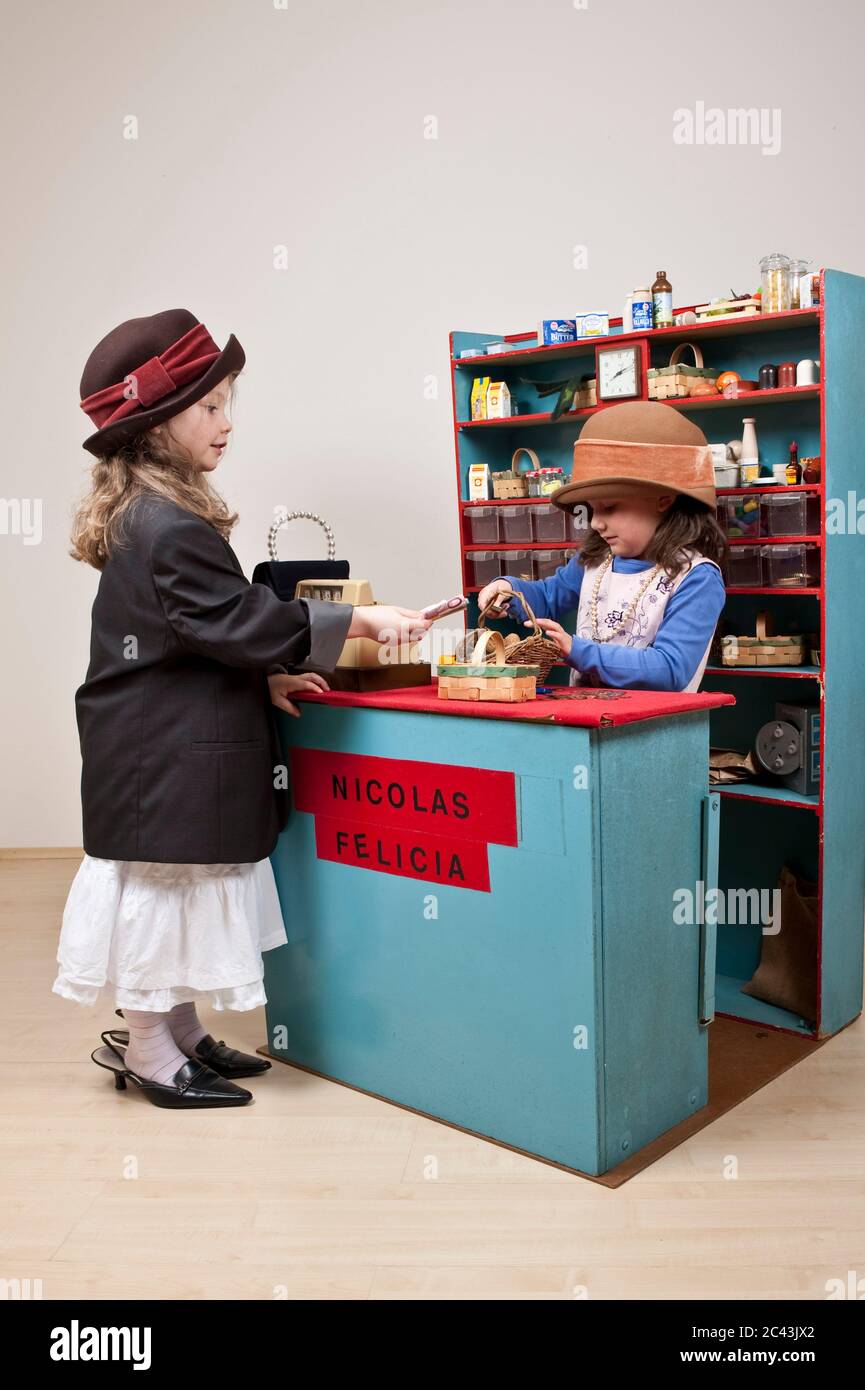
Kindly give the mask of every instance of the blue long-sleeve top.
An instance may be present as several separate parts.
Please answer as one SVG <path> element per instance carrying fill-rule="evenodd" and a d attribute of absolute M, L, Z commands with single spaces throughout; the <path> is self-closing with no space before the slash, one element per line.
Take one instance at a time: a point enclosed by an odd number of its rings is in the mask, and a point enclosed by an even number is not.
<path fill-rule="evenodd" d="M 574 635 L 567 663 L 599 684 L 619 688 L 683 691 L 695 674 L 713 634 L 726 597 L 723 578 L 714 564 L 701 564 L 686 575 L 668 601 L 653 644 L 642 648 L 610 643 L 599 643 Z M 559 621 L 577 607 L 585 570 L 575 556 L 546 580 L 528 581 L 502 574 L 513 589 L 522 593 L 537 616 Z M 611 568 L 617 573 L 635 573 L 652 568 L 654 562 L 614 557 Z M 509 601 L 508 616 L 520 620 L 526 616 L 516 600 Z"/>

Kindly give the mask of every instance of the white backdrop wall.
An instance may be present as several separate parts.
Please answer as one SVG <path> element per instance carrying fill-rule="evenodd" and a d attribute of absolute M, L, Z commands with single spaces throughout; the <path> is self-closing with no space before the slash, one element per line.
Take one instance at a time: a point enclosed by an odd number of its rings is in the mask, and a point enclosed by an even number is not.
<path fill-rule="evenodd" d="M 80 371 L 97 340 L 123 319 L 182 305 L 200 317 L 221 344 L 234 331 L 247 351 L 232 446 L 213 479 L 242 518 L 231 539 L 248 573 L 259 558 L 275 503 L 326 514 L 355 574 L 371 578 L 378 597 L 416 606 L 459 588 L 448 330 L 515 332 L 547 317 L 602 307 L 618 315 L 625 293 L 667 268 L 677 305 L 757 285 L 759 255 L 778 249 L 855 273 L 865 273 L 861 155 L 865 90 L 860 71 L 865 11 L 859 0 L 823 5 L 742 0 L 672 7 L 629 0 L 378 1 L 274 4 L 272 0 L 91 0 L 4 6 L 4 163 L 3 514 L 14 519 L 16 502 L 41 507 L 41 531 L 28 537 L 12 521 L 0 536 L 4 735 L 0 847 L 80 845 L 79 756 L 73 697 L 87 667 L 90 609 L 99 575 L 68 557 L 70 509 L 86 483 L 88 423 L 78 405 Z M 761 111 L 763 135 L 743 143 L 676 143 L 682 109 L 697 118 L 702 108 Z M 319 555 L 317 536 L 297 530 L 293 553 Z"/>

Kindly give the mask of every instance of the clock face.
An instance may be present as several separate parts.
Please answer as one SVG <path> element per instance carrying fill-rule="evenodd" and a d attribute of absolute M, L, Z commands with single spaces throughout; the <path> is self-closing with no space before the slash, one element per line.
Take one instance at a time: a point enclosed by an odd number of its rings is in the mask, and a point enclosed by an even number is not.
<path fill-rule="evenodd" d="M 639 396 L 639 349 L 635 347 L 624 347 L 619 349 L 610 349 L 598 353 L 598 398 L 606 400 L 620 398 Z"/>

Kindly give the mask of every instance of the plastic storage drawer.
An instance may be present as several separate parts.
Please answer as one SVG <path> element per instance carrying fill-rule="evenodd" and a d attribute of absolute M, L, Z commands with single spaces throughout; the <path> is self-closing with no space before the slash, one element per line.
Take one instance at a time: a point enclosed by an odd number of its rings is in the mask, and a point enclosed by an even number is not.
<path fill-rule="evenodd" d="M 500 539 L 508 544 L 530 542 L 532 538 L 532 524 L 531 515 L 532 507 L 515 505 L 502 508 L 503 516 L 503 525 Z"/>
<path fill-rule="evenodd" d="M 542 503 L 531 508 L 534 531 L 534 539 L 538 542 L 565 542 L 568 538 L 568 515 L 560 508 L 550 504 Z"/>
<path fill-rule="evenodd" d="M 818 495 L 799 492 L 788 494 L 764 494 L 761 500 L 762 532 L 763 536 L 795 536 L 820 534 L 820 501 Z"/>
<path fill-rule="evenodd" d="M 728 564 L 728 584 L 732 587 L 763 587 L 762 551 L 767 548 L 756 545 L 731 546 Z"/>
<path fill-rule="evenodd" d="M 499 513 L 501 509 L 494 507 L 473 507 L 468 510 L 468 518 L 471 544 L 493 544 L 501 541 Z"/>
<path fill-rule="evenodd" d="M 541 580 L 551 577 L 563 562 L 562 557 L 562 552 L 558 550 L 536 550 L 534 554 L 535 571 L 536 579 Z"/>
<path fill-rule="evenodd" d="M 762 559 L 764 583 L 771 587 L 817 587 L 820 577 L 820 553 L 818 547 L 801 543 L 768 545 L 762 546 Z"/>
<path fill-rule="evenodd" d="M 721 498 L 718 504 L 718 516 L 719 524 L 727 537 L 734 539 L 758 539 L 761 535 L 762 514 L 761 509 L 761 494 L 730 495 Z"/>
<path fill-rule="evenodd" d="M 474 584 L 480 589 L 504 572 L 500 562 L 500 552 L 495 550 L 471 552 L 469 558 L 473 568 Z"/>
<path fill-rule="evenodd" d="M 518 550 L 500 551 L 498 557 L 501 567 L 499 572 L 508 574 L 520 579 L 532 580 L 536 577 L 533 552 L 529 550 Z"/>

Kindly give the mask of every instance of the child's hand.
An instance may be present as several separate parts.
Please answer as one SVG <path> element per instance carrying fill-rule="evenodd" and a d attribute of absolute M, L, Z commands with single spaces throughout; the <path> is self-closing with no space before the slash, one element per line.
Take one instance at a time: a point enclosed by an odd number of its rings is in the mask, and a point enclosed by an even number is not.
<path fill-rule="evenodd" d="M 497 579 L 484 586 L 478 595 L 478 600 L 479 610 L 483 610 L 494 599 L 496 594 L 512 590 L 509 582 L 505 579 Z"/>
<path fill-rule="evenodd" d="M 277 673 L 268 676 L 268 681 L 272 703 L 278 708 L 299 718 L 301 712 L 294 703 L 287 698 L 289 694 L 297 692 L 315 693 L 331 689 L 326 681 L 320 674 L 311 672 L 300 675 Z"/>
<path fill-rule="evenodd" d="M 431 620 L 423 618 L 419 611 L 395 605 L 376 604 L 354 607 L 348 637 L 367 637 L 380 643 L 391 642 L 401 644 L 412 643 L 421 639 L 431 624 Z"/>
<path fill-rule="evenodd" d="M 572 635 L 565 631 L 561 625 L 556 621 L 544 618 L 537 618 L 537 624 L 544 631 L 545 635 L 556 643 L 565 657 L 569 656 L 572 648 Z M 531 626 L 531 622 L 526 622 L 524 626 Z"/>

